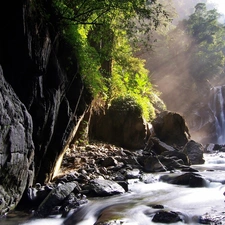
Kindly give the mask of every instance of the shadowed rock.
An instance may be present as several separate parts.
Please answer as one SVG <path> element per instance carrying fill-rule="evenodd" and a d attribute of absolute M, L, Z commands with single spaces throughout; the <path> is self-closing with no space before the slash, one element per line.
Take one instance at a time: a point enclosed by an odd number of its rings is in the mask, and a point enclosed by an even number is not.
<path fill-rule="evenodd" d="M 0 66 L 0 137 L 0 215 L 4 214 L 9 211 L 15 208 L 22 196 L 25 189 L 33 183 L 34 170 L 33 166 L 34 154 L 34 147 L 32 139 L 33 126 L 30 114 L 28 112 L 23 104 L 18 98 L 14 91 L 4 78 L 2 69 Z"/>

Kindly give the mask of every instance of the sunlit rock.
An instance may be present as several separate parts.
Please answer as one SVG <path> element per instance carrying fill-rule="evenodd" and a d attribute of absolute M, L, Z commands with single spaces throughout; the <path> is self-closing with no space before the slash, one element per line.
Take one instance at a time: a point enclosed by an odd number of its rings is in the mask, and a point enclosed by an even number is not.
<path fill-rule="evenodd" d="M 124 193 L 125 191 L 118 183 L 110 180 L 100 179 L 95 179 L 91 181 L 88 186 L 89 186 L 87 190 L 89 191 L 89 194 L 91 194 L 95 196 L 109 196 L 113 195 L 120 194 Z"/>
<path fill-rule="evenodd" d="M 183 150 L 182 152 L 187 155 L 190 161 L 191 166 L 192 165 L 197 164 L 203 164 L 205 162 L 203 152 L 204 152 L 204 148 L 203 145 L 192 140 L 190 141 L 185 145 Z"/>

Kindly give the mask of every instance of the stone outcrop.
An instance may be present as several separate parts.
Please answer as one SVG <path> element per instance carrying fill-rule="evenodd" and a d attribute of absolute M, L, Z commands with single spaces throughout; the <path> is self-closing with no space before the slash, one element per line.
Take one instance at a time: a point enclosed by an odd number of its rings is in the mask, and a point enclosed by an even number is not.
<path fill-rule="evenodd" d="M 0 24 L 1 29 L 0 44 L 0 67 L 1 65 L 0 78 L 1 82 L 0 95 L 1 112 L 0 117 L 0 127 L 1 131 L 0 142 L 0 213 L 7 211 L 16 206 L 24 191 L 33 181 L 43 183 L 47 182 L 52 178 L 58 162 L 70 140 L 75 136 L 74 130 L 78 130 L 79 123 L 87 111 L 91 98 L 90 94 L 86 89 L 79 74 L 77 62 L 74 51 L 63 39 L 59 34 L 57 30 L 56 21 L 52 16 L 47 19 L 43 17 L 41 9 L 35 6 L 35 1 L 19 0 L 12 5 L 9 1 L 4 3 L 4 7 L 0 7 L 0 15 L 11 15 L 6 19 L 1 17 Z M 43 1 L 39 3 L 45 10 L 47 15 L 53 15 L 50 1 Z M 72 60 L 68 60 L 69 56 Z"/>
<path fill-rule="evenodd" d="M 90 137 L 93 139 L 102 141 L 126 148 L 136 150 L 144 147 L 146 142 L 147 134 L 147 124 L 143 117 L 139 117 L 135 112 L 128 110 L 121 111 L 121 109 L 113 109 L 109 108 L 105 113 L 103 112 L 97 113 L 93 113 L 92 118 L 90 125 Z"/>
<path fill-rule="evenodd" d="M 31 117 L 23 103 L 19 99 L 10 85 L 4 80 L 2 69 L 0 66 L 0 216 L 15 208 L 22 196 L 25 189 L 30 185 L 32 185 L 34 174 L 34 166 L 33 162 L 34 158 L 34 146 L 32 138 L 33 125 Z"/>
<path fill-rule="evenodd" d="M 40 15 L 41 10 L 34 6 L 36 2 L 24 0 L 22 1 L 17 1 L 13 7 L 8 1 L 4 6 L 4 14 L 12 15 L 7 19 L 7 24 L 3 18 L 0 23 L 2 30 L 0 40 L 0 64 L 2 67 L 4 77 L 12 87 L 16 94 L 31 116 L 33 123 L 33 140 L 35 148 L 35 181 L 42 183 L 51 179 L 58 159 L 67 144 L 72 132 L 77 124 L 78 120 L 86 111 L 91 99 L 80 77 L 75 54 L 72 49 L 63 39 L 58 33 L 57 26 L 53 29 L 56 21 L 51 16 L 48 20 Z M 48 15 L 53 15 L 50 2 L 44 1 L 41 3 Z M 70 70 L 66 69 L 71 61 L 67 58 L 72 57 L 73 65 L 70 64 Z M 19 144 L 14 140 L 14 145 Z"/>

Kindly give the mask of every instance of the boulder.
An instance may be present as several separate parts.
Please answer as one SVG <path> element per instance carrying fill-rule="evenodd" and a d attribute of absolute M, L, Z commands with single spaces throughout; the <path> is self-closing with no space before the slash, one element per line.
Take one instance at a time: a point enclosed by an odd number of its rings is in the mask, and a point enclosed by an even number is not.
<path fill-rule="evenodd" d="M 125 191 L 117 182 L 109 180 L 97 178 L 93 180 L 89 183 L 89 184 L 87 189 L 90 195 L 99 196 L 110 196 L 125 193 Z"/>
<path fill-rule="evenodd" d="M 184 165 L 190 165 L 189 159 L 187 155 L 182 152 L 176 150 L 174 151 L 166 151 L 160 154 L 163 156 L 171 158 L 178 160 L 178 159 L 182 160 Z"/>
<path fill-rule="evenodd" d="M 125 110 L 110 108 L 104 112 L 93 112 L 90 123 L 89 135 L 91 139 L 102 141 L 133 150 L 144 148 L 147 135 L 147 131 L 148 127 L 146 121 L 139 115 L 135 112 L 131 110 Z"/>
<path fill-rule="evenodd" d="M 182 220 L 178 213 L 170 211 L 160 210 L 162 211 L 158 211 L 154 216 L 152 220 L 153 222 L 158 223 L 175 223 L 181 221 L 182 221 Z"/>
<path fill-rule="evenodd" d="M 159 158 L 159 159 L 162 164 L 163 164 L 166 169 L 172 171 L 176 169 L 187 169 L 188 167 L 184 165 L 183 161 L 180 159 L 178 159 L 174 157 L 166 157 L 161 155 L 157 157 Z"/>
<path fill-rule="evenodd" d="M 32 139 L 33 126 L 31 117 L 23 103 L 19 99 L 10 85 L 6 81 L 3 75 L 2 69 L 0 66 L 0 216 L 13 209 L 16 207 L 22 196 L 25 189 L 33 183 L 34 171 L 34 145 Z"/>
<path fill-rule="evenodd" d="M 200 175 L 196 173 L 185 173 L 181 175 L 174 175 L 172 176 L 168 175 L 164 175 L 160 177 L 160 181 L 166 182 L 171 184 L 182 185 L 186 185 L 190 187 L 204 187 L 208 186 L 209 182 L 208 180 L 204 178 Z"/>
<path fill-rule="evenodd" d="M 163 111 L 152 121 L 152 125 L 154 130 L 155 136 L 167 144 L 172 146 L 176 145 L 177 146 L 184 146 L 188 141 L 190 137 L 189 130 L 184 119 L 180 114 L 173 112 L 167 111 Z"/>
<path fill-rule="evenodd" d="M 203 145 L 199 143 L 192 140 L 190 140 L 184 147 L 183 151 L 182 152 L 188 156 L 189 160 L 191 165 L 198 164 L 204 164 L 205 160 L 204 159 L 203 152 L 204 154 L 204 149 Z"/>
<path fill-rule="evenodd" d="M 40 205 L 37 210 L 36 212 L 36 216 L 43 217 L 49 216 L 51 213 L 54 207 L 59 206 L 70 194 L 72 192 L 76 189 L 79 191 L 81 190 L 77 182 L 70 182 L 63 184 L 59 184 L 57 187 L 52 190 Z"/>
<path fill-rule="evenodd" d="M 149 157 L 144 156 L 140 156 L 139 158 L 138 156 L 138 161 L 143 167 L 144 172 L 150 173 L 153 172 L 159 172 L 166 171 L 166 167 L 162 164 L 158 158 L 159 157 L 153 156 L 147 156 Z"/>
<path fill-rule="evenodd" d="M 159 140 L 159 138 L 155 137 L 151 137 L 151 140 L 153 144 L 152 148 L 155 153 L 159 155 L 164 152 L 166 151 L 170 151 L 172 152 L 176 150 L 172 147 L 173 146 L 168 145 L 165 143 Z"/>

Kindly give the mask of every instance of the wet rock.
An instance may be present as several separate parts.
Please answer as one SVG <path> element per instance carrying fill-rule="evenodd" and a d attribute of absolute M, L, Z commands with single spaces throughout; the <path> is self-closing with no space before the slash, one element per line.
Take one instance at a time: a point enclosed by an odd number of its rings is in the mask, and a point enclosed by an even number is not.
<path fill-rule="evenodd" d="M 164 209 L 164 206 L 162 205 L 157 205 L 159 204 L 155 205 L 148 205 L 154 209 Z"/>
<path fill-rule="evenodd" d="M 101 179 L 95 179 L 91 181 L 90 181 L 89 185 L 85 187 L 86 191 L 87 189 L 90 195 L 99 196 L 108 196 L 120 194 L 125 193 L 125 191 L 117 182 L 109 180 Z"/>
<path fill-rule="evenodd" d="M 153 172 L 159 172 L 166 171 L 166 169 L 164 165 L 159 161 L 158 157 L 154 156 L 148 156 L 150 157 L 141 156 L 143 157 L 139 157 L 138 160 L 139 162 L 143 167 L 144 172 L 150 173 Z"/>
<path fill-rule="evenodd" d="M 174 151 L 166 151 L 160 154 L 167 157 L 168 157 L 180 159 L 182 160 L 184 165 L 190 165 L 190 162 L 188 156 L 184 153 L 176 150 Z"/>
<path fill-rule="evenodd" d="M 101 164 L 103 167 L 116 166 L 118 164 L 117 160 L 113 157 L 108 157 L 104 159 Z"/>
<path fill-rule="evenodd" d="M 182 221 L 182 220 L 179 215 L 178 213 L 170 211 L 171 212 L 163 211 L 164 210 L 157 212 L 154 216 L 152 220 L 153 222 L 160 223 L 173 223 L 177 222 Z"/>
<path fill-rule="evenodd" d="M 211 214 L 207 213 L 199 217 L 199 221 L 197 221 L 201 224 L 219 225 L 222 225 L 223 223 L 224 220 L 225 222 L 225 218 L 224 213 L 219 214 L 217 213 L 214 214 L 210 213 Z"/>
<path fill-rule="evenodd" d="M 73 210 L 77 209 L 82 205 L 88 203 L 86 196 L 80 193 L 76 194 L 72 192 L 73 193 L 70 193 L 68 197 L 64 200 L 57 213 L 58 214 L 62 214 L 62 217 L 66 217 L 71 210 L 73 209 Z"/>
<path fill-rule="evenodd" d="M 162 156 L 161 154 L 160 156 L 158 156 L 159 159 L 161 163 L 165 166 L 166 170 L 170 170 L 170 171 L 175 169 L 179 169 L 186 168 L 188 167 L 184 165 L 183 160 L 179 159 L 178 159 L 175 157 L 172 158 L 171 156 L 171 158 Z"/>
<path fill-rule="evenodd" d="M 147 184 L 156 182 L 157 180 L 157 178 L 154 178 L 156 177 L 149 173 L 145 174 L 146 173 L 142 174 L 141 173 L 139 180 L 142 182 Z"/>
<path fill-rule="evenodd" d="M 179 176 L 175 175 L 171 176 L 172 175 L 164 175 L 160 177 L 160 181 L 161 181 L 173 184 L 182 185 L 186 185 L 192 187 L 204 187 L 208 186 L 209 182 L 209 181 L 204 178 L 200 175 L 196 173 L 184 173 L 186 174 L 178 175 Z"/>
<path fill-rule="evenodd" d="M 211 143 L 210 143 L 206 145 L 204 149 L 204 153 L 212 153 L 214 150 L 215 144 Z"/>
<path fill-rule="evenodd" d="M 152 137 L 151 140 L 152 141 L 154 145 L 153 144 L 152 149 L 154 149 L 154 152 L 158 154 L 158 155 L 166 151 L 172 151 L 172 152 L 176 150 L 171 146 L 159 140 L 161 139 L 154 137 Z"/>
<path fill-rule="evenodd" d="M 182 152 L 187 155 L 190 161 L 191 166 L 192 165 L 197 164 L 204 164 L 205 160 L 204 161 L 204 157 L 203 155 L 204 149 L 203 145 L 192 140 L 190 140 L 184 147 L 184 148 Z"/>
<path fill-rule="evenodd" d="M 138 179 L 140 176 L 140 170 L 138 169 L 135 169 L 131 170 L 127 170 L 125 174 L 126 179 Z"/>
<path fill-rule="evenodd" d="M 64 184 L 60 184 L 55 188 L 54 188 L 40 205 L 37 210 L 36 212 L 36 216 L 41 217 L 45 217 L 51 214 L 53 208 L 60 205 L 70 194 L 74 189 L 78 189 L 79 192 L 81 189 L 78 184 L 77 182 L 69 182 Z"/>

